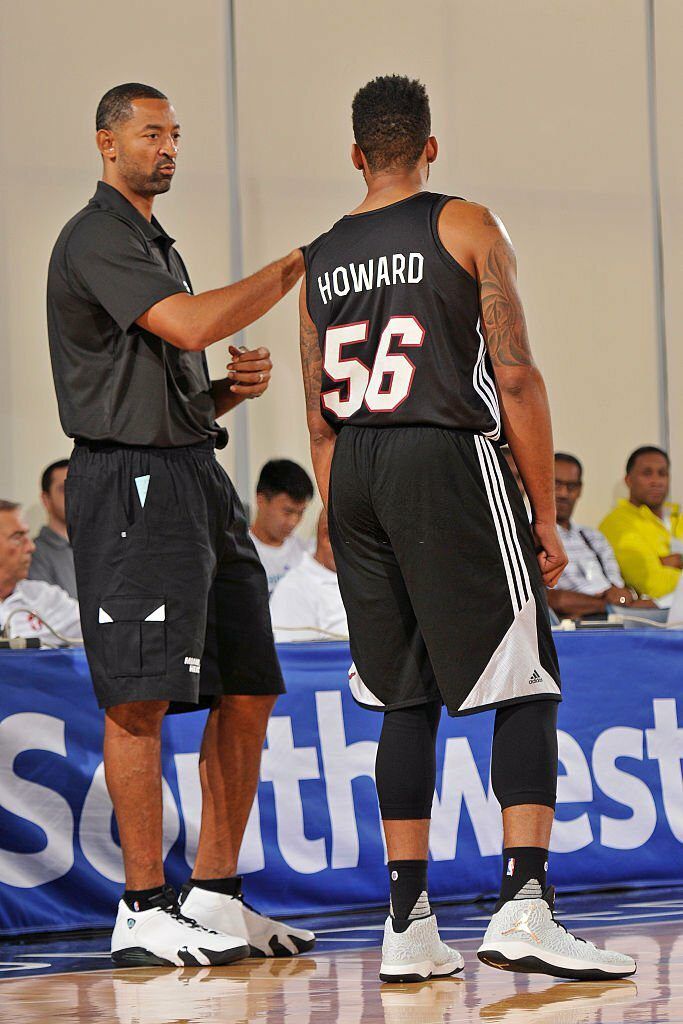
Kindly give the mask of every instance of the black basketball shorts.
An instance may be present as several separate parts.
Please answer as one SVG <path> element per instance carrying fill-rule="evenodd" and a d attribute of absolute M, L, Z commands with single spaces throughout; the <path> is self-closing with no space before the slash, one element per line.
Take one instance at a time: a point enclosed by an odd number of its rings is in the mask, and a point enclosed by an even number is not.
<path fill-rule="evenodd" d="M 222 694 L 274 695 L 285 691 L 269 616 L 267 578 L 251 540 L 242 505 L 226 473 L 217 461 L 209 442 L 182 448 L 164 449 L 78 443 L 71 457 L 66 484 L 67 525 L 73 550 L 84 642 L 97 699 L 102 708 L 135 701 L 162 700 L 190 706 L 206 705 Z"/>
<path fill-rule="evenodd" d="M 451 715 L 462 715 L 526 700 L 561 699 L 558 664 L 549 622 L 547 602 L 524 504 L 503 456 L 484 436 L 433 427 L 356 427 L 346 424 L 337 438 L 331 473 L 329 512 L 330 535 L 349 626 L 353 664 L 349 674 L 351 689 L 357 702 L 371 709 L 385 711 L 441 699 Z"/>

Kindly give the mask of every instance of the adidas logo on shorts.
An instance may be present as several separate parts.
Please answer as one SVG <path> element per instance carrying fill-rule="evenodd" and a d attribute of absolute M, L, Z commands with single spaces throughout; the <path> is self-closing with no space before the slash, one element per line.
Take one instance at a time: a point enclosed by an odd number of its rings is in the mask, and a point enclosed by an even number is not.
<path fill-rule="evenodd" d="M 531 685 L 540 683 L 544 682 L 541 676 L 537 670 L 534 671 L 528 682 L 530 686 Z"/>

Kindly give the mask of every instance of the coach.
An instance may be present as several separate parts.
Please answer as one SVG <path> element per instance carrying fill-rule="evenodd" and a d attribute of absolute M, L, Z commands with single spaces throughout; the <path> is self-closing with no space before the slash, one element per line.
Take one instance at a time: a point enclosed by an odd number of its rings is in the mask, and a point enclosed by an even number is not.
<path fill-rule="evenodd" d="M 194 296 L 188 273 L 172 239 L 152 215 L 153 200 L 172 186 L 181 133 L 174 109 L 162 92 L 148 86 L 128 83 L 107 91 L 96 111 L 97 144 L 103 160 L 103 176 L 91 201 L 66 224 L 53 248 L 48 277 L 48 323 L 52 365 L 62 427 L 75 441 L 67 482 L 67 523 L 73 548 L 85 646 L 98 702 L 105 709 L 104 764 L 120 835 L 127 881 L 112 939 L 112 958 L 120 965 L 224 964 L 246 955 L 290 955 L 313 946 L 314 935 L 267 919 L 244 904 L 236 871 L 238 852 L 255 793 L 267 720 L 283 684 L 272 636 L 266 578 L 250 538 L 240 500 L 213 452 L 227 444 L 227 432 L 215 421 L 246 398 L 258 397 L 268 385 L 271 366 L 267 349 L 246 353 L 232 347 L 227 379 L 210 382 L 204 349 L 258 319 L 290 289 L 304 270 L 299 248 L 241 282 Z M 163 877 L 160 730 L 166 711 L 211 707 L 201 749 L 202 822 L 195 869 L 179 901 Z"/>

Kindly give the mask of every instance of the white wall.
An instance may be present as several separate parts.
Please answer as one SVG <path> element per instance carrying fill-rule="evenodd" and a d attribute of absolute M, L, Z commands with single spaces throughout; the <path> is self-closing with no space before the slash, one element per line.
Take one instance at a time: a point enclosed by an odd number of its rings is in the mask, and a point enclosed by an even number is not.
<path fill-rule="evenodd" d="M 640 443 L 658 441 L 655 320 L 650 212 L 644 4 L 639 0 L 427 0 L 418 6 L 406 0 L 345 3 L 336 7 L 307 0 L 284 6 L 275 0 L 238 0 L 238 70 L 245 241 L 250 267 L 299 240 L 313 237 L 359 201 L 363 184 L 347 158 L 351 141 L 350 104 L 354 91 L 376 74 L 395 72 L 418 76 L 428 85 L 440 155 L 431 179 L 433 188 L 486 202 L 504 218 L 518 250 L 521 284 L 534 350 L 549 385 L 557 446 L 576 453 L 586 464 L 586 488 L 579 515 L 587 522 L 598 522 L 618 493 L 626 454 Z M 252 414 L 252 457 L 258 464 L 274 451 L 307 458 L 298 366 L 294 299 L 252 329 L 249 336 L 269 345 L 278 361 L 277 385 Z M 672 23 L 669 39 L 667 112 L 661 130 L 673 133 L 682 79 Z M 682 9 L 671 0 L 665 14 L 673 24 Z"/>
<path fill-rule="evenodd" d="M 94 114 L 99 99 L 109 87 L 127 81 L 141 81 L 158 87 L 174 101 L 182 127 L 182 150 L 172 191 L 157 202 L 155 213 L 175 239 L 188 265 L 196 291 L 219 286 L 229 281 L 228 186 L 225 140 L 225 31 L 223 5 L 212 0 L 194 0 L 191 6 L 159 0 L 121 0 L 114 6 L 74 0 L 59 5 L 49 0 L 35 0 L 25 4 L 3 4 L 0 31 L 0 125 L 2 130 L 0 216 L 2 251 L 0 266 L 2 369 L 0 375 L 0 494 L 25 502 L 33 524 L 40 518 L 38 496 L 40 471 L 50 460 L 68 455 L 71 445 L 60 429 L 50 370 L 45 318 L 45 276 L 51 248 L 63 224 L 91 198 L 101 169 L 94 139 Z M 225 364 L 218 346 L 211 360 L 219 368 Z"/>
<path fill-rule="evenodd" d="M 678 0 L 657 0 L 655 23 L 657 63 L 658 115 L 658 134 L 661 174 L 664 263 L 665 273 L 667 346 L 669 370 L 669 405 L 672 461 L 678 469 L 675 478 L 679 485 L 677 496 L 683 501 L 683 323 L 683 133 L 681 129 L 681 111 L 682 79 L 680 42 L 683 37 L 683 4 Z"/>
<path fill-rule="evenodd" d="M 654 311 L 647 126 L 644 0 L 425 0 L 418 6 L 407 0 L 352 0 L 336 5 L 318 0 L 236 0 L 240 153 L 244 212 L 245 271 L 250 271 L 317 234 L 360 199 L 362 182 L 349 161 L 351 96 L 375 74 L 396 72 L 422 77 L 429 89 L 440 152 L 431 187 L 487 202 L 504 217 L 516 244 L 533 348 L 549 382 L 557 445 L 577 453 L 586 464 L 586 491 L 579 513 L 586 522 L 597 522 L 617 494 L 625 456 L 637 443 L 658 441 Z M 39 516 L 36 484 L 43 465 L 70 450 L 59 428 L 49 366 L 44 313 L 45 270 L 52 244 L 63 223 L 91 196 L 99 170 L 92 129 L 96 103 L 108 86 L 130 79 L 155 83 L 173 98 L 183 126 L 183 150 L 173 191 L 158 202 L 157 215 L 176 239 L 199 291 L 229 279 L 225 6 L 220 0 L 121 2 L 114 7 L 77 0 L 0 6 L 0 125 L 2 129 L 0 219 L 3 243 L 0 259 L 0 492 L 28 503 L 34 523 Z M 673 459 L 683 460 L 683 415 L 678 398 L 683 382 L 682 317 L 683 213 L 680 99 L 683 74 L 677 46 L 683 32 L 683 7 L 678 0 L 657 0 L 658 105 L 663 197 Z M 296 301 L 294 294 L 246 333 L 249 344 L 269 344 L 277 364 L 272 389 L 263 399 L 249 404 L 252 475 L 272 455 L 287 455 L 309 464 L 298 356 Z M 210 354 L 216 374 L 224 363 L 225 344 Z"/>

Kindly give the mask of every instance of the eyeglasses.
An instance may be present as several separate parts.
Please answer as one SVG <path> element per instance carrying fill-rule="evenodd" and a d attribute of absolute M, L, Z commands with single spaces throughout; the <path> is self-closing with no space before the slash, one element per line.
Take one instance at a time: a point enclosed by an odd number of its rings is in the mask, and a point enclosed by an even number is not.
<path fill-rule="evenodd" d="M 580 490 L 581 486 L 581 481 L 575 482 L 569 482 L 555 479 L 555 486 L 556 490 L 565 489 L 571 494 L 576 493 Z"/>

